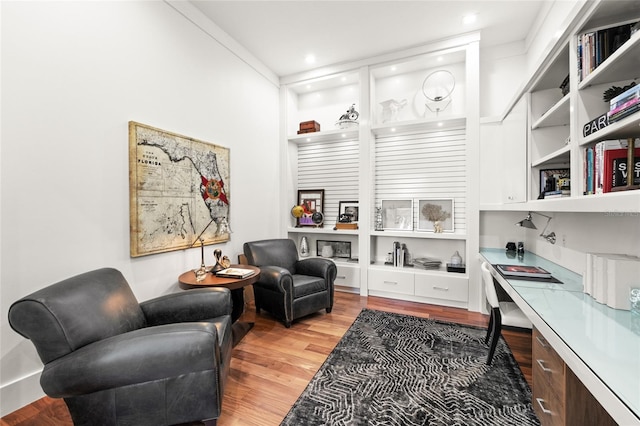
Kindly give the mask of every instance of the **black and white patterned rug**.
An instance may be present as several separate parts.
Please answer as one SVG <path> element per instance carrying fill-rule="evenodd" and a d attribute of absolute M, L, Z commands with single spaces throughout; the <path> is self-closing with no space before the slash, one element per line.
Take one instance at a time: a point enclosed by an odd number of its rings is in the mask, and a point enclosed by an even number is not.
<path fill-rule="evenodd" d="M 489 348 L 484 343 L 486 329 L 465 326 L 428 319 L 364 309 L 359 315 L 296 402 L 281 424 L 293 426 L 308 425 L 466 425 L 539 425 L 531 404 L 531 392 L 510 350 L 501 337 L 490 367 L 485 364 Z"/>

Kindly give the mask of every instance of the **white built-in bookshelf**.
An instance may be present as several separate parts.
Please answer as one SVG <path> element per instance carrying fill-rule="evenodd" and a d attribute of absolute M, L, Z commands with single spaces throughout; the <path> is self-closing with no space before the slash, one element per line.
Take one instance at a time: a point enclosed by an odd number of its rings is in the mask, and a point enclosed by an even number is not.
<path fill-rule="evenodd" d="M 582 64 L 578 56 L 579 45 L 584 34 L 601 31 L 627 23 L 640 21 L 640 8 L 637 2 L 621 1 L 596 1 L 585 5 L 568 29 L 564 37 L 560 37 L 524 87 L 521 97 L 528 105 L 528 120 L 521 120 L 528 130 L 526 143 L 527 149 L 526 162 L 520 166 L 526 170 L 526 179 L 518 184 L 525 186 L 526 199 L 517 199 L 515 204 L 495 203 L 482 205 L 482 210 L 533 210 L 555 212 L 640 212 L 640 191 L 627 191 L 598 194 L 588 194 L 585 190 L 586 148 L 593 148 L 599 141 L 640 137 L 640 111 L 585 136 L 583 132 L 584 125 L 609 111 L 609 104 L 603 100 L 603 92 L 613 86 L 622 87 L 639 78 L 638 67 L 640 55 L 640 30 L 585 76 L 581 75 Z M 571 196 L 549 199 L 538 199 L 540 192 L 540 171 L 548 169 L 569 169 L 571 180 Z M 569 92 L 563 94 L 560 85 L 569 76 Z M 505 121 L 512 115 L 507 114 Z"/>
<path fill-rule="evenodd" d="M 290 216 L 284 218 L 287 235 L 298 243 L 303 236 L 308 240 L 311 256 L 317 255 L 316 244 L 318 240 L 351 242 L 352 259 L 333 258 L 338 267 L 337 287 L 342 290 L 467 308 L 469 304 L 469 269 L 476 266 L 472 259 L 478 248 L 477 201 L 470 195 L 477 193 L 477 150 L 479 134 L 478 63 L 478 34 L 469 34 L 461 37 L 348 65 L 287 78 L 281 88 L 283 128 L 286 133 L 282 143 L 287 172 L 284 180 L 283 207 L 286 212 L 297 203 L 297 190 L 324 189 L 324 220 L 323 227 L 295 227 L 296 220 Z M 410 230 L 375 230 L 375 208 L 381 206 L 383 200 L 408 200 L 412 206 L 412 225 Z M 454 77 L 455 85 L 449 106 L 435 113 L 426 107 L 422 87 L 426 76 L 444 69 Z M 453 230 L 439 233 L 421 229 L 419 202 L 432 199 L 451 200 L 453 204 Z M 384 263 L 395 241 L 406 245 L 411 257 L 433 257 L 441 260 L 442 266 L 434 271 L 414 267 L 395 267 Z M 359 201 L 358 230 L 335 230 L 340 201 Z M 344 129 L 335 128 L 338 119 L 353 103 L 360 114 L 356 127 Z M 446 264 L 457 250 L 470 264 L 465 273 L 447 272 Z M 321 124 L 319 132 L 298 135 L 299 123 L 313 120 Z M 383 103 L 392 99 L 403 105 L 392 119 L 383 110 Z"/>

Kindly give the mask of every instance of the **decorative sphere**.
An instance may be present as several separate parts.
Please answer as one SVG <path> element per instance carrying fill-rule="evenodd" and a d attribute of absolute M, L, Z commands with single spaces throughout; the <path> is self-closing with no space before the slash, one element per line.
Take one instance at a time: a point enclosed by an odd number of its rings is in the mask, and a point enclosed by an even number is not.
<path fill-rule="evenodd" d="M 317 211 L 312 214 L 311 218 L 313 222 L 314 223 L 318 225 L 322 223 L 323 221 L 323 214 L 320 212 Z"/>
<path fill-rule="evenodd" d="M 291 210 L 291 215 L 296 218 L 300 218 L 304 214 L 304 210 L 302 206 L 298 205 L 295 205 Z"/>

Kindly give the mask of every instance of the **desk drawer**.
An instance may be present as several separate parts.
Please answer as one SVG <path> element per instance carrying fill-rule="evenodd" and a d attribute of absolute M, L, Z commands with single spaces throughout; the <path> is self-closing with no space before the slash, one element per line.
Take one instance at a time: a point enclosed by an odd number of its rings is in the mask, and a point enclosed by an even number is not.
<path fill-rule="evenodd" d="M 564 398 L 560 398 L 548 384 L 544 378 L 539 376 L 542 372 L 534 367 L 533 372 L 533 378 L 534 384 L 532 393 L 533 397 L 532 404 L 535 412 L 542 426 L 565 425 L 565 403 Z"/>
<path fill-rule="evenodd" d="M 565 366 L 564 362 L 542 335 L 535 328 L 532 335 L 532 367 L 534 372 L 538 372 L 539 379 L 545 380 L 550 387 L 555 390 L 558 396 L 564 399 L 565 379 Z"/>
<path fill-rule="evenodd" d="M 565 363 L 535 327 L 532 334 L 532 365 L 533 387 L 533 405 L 542 425 L 563 425 L 565 422 L 565 399 L 566 391 L 565 368 Z"/>
<path fill-rule="evenodd" d="M 468 302 L 468 282 L 467 278 L 458 277 L 452 276 L 450 277 L 442 275 L 430 275 L 416 274 L 415 279 L 415 295 L 425 297 L 449 300 L 464 302 Z"/>
<path fill-rule="evenodd" d="M 338 286 L 360 288 L 360 271 L 359 267 L 355 266 L 337 265 L 337 274 L 335 279 L 334 284 Z"/>
<path fill-rule="evenodd" d="M 404 273 L 399 271 L 369 270 L 369 289 L 374 290 L 396 293 L 414 295 L 414 277 L 413 273 Z"/>

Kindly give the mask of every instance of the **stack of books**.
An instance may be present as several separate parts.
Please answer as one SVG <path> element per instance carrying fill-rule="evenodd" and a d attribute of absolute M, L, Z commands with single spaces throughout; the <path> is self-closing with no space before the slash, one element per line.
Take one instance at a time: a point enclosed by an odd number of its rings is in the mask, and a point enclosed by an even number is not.
<path fill-rule="evenodd" d="M 630 39 L 637 23 L 630 23 L 614 27 L 601 29 L 583 34 L 578 37 L 578 69 L 580 80 L 581 81 L 585 78 L 621 46 Z"/>
<path fill-rule="evenodd" d="M 636 85 L 610 100 L 610 109 L 607 115 L 609 123 L 614 123 L 640 110 L 640 85 Z"/>
<path fill-rule="evenodd" d="M 638 276 L 640 276 L 640 257 L 622 254 L 604 253 L 587 253 L 585 272 L 583 280 L 584 284 L 584 292 L 590 295 L 599 303 L 607 305 L 612 308 L 617 309 L 630 310 L 630 291 L 632 283 L 637 283 Z"/>
<path fill-rule="evenodd" d="M 628 144 L 626 140 L 606 140 L 597 143 L 594 147 L 590 147 L 585 150 L 584 189 L 584 194 L 596 194 L 607 193 L 613 191 L 618 187 L 623 187 L 627 185 L 628 167 L 627 168 Z M 634 184 L 640 184 L 640 170 L 636 171 L 640 164 L 640 146 L 634 149 L 635 166 L 632 174 L 634 177 Z M 637 139 L 635 144 L 638 145 Z"/>

